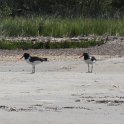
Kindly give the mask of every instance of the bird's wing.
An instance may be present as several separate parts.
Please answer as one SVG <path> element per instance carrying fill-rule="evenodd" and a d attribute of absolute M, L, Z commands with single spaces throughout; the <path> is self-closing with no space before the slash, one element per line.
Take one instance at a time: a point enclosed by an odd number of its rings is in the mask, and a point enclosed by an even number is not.
<path fill-rule="evenodd" d="M 96 62 L 96 59 L 93 55 L 91 59 L 93 62 L 95 60 Z"/>
<path fill-rule="evenodd" d="M 32 62 L 37 61 L 42 61 L 40 62 L 47 61 L 47 58 L 43 58 L 35 57 L 36 56 L 30 58 L 31 63 Z"/>
<path fill-rule="evenodd" d="M 39 61 L 43 62 L 42 61 L 42 59 L 38 57 L 34 57 L 36 56 L 30 58 L 30 62 Z"/>

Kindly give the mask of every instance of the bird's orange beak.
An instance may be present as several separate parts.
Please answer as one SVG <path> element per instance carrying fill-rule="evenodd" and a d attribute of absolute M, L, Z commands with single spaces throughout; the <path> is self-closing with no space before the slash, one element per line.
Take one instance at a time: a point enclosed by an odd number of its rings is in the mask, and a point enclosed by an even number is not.
<path fill-rule="evenodd" d="M 19 59 L 21 59 L 25 56 L 23 56 Z"/>
<path fill-rule="evenodd" d="M 79 55 L 79 58 L 83 57 L 83 53 L 80 57 Z"/>

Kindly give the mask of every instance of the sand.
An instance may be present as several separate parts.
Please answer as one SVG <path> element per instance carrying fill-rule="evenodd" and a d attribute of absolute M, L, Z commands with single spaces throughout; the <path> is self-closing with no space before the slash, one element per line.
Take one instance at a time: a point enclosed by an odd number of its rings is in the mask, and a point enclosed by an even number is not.
<path fill-rule="evenodd" d="M 87 73 L 87 66 L 83 60 L 78 58 L 78 56 L 67 56 L 47 56 L 49 59 L 49 61 L 36 66 L 36 73 L 31 75 L 31 65 L 27 64 L 24 60 L 18 61 L 19 55 L 14 57 L 8 56 L 1 57 L 0 62 L 0 124 L 123 124 L 124 122 L 124 57 L 118 57 L 100 56 L 96 56 L 97 60 L 98 60 L 94 66 L 94 70 L 93 73 Z"/>

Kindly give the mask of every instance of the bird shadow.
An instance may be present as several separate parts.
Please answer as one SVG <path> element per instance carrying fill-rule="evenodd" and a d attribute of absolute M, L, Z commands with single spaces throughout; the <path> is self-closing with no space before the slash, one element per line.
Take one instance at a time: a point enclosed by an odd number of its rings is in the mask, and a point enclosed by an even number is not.
<path fill-rule="evenodd" d="M 21 73 L 22 74 L 28 74 L 32 75 L 36 73 L 28 72 L 23 73 L 25 72 Z"/>
<path fill-rule="evenodd" d="M 92 72 L 85 72 L 88 73 L 94 73 Z"/>

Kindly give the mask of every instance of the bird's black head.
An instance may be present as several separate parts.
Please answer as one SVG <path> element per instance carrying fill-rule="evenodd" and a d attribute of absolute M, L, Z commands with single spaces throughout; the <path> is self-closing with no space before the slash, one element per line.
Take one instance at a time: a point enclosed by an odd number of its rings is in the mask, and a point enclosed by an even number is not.
<path fill-rule="evenodd" d="M 89 57 L 90 57 L 88 53 L 84 53 L 78 58 L 84 57 L 85 61 L 87 59 L 89 59 Z"/>
<path fill-rule="evenodd" d="M 31 56 L 30 55 L 29 53 L 24 53 L 22 57 L 20 58 L 21 60 L 24 56 L 25 59 L 27 59 Z"/>
<path fill-rule="evenodd" d="M 30 54 L 28 53 L 24 53 L 23 56 L 25 59 L 29 58 Z"/>
<path fill-rule="evenodd" d="M 82 53 L 80 57 L 78 58 L 89 56 L 89 54 L 87 53 Z"/>
<path fill-rule="evenodd" d="M 88 53 L 83 53 L 84 58 L 85 60 L 90 58 L 88 57 L 90 57 Z"/>
<path fill-rule="evenodd" d="M 83 53 L 83 56 L 89 56 L 89 54 L 87 53 Z"/>

